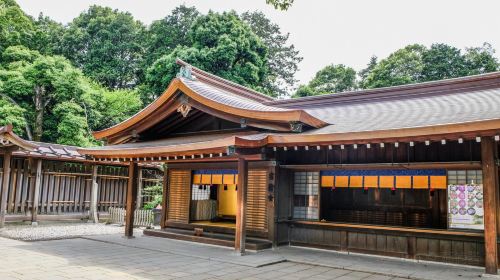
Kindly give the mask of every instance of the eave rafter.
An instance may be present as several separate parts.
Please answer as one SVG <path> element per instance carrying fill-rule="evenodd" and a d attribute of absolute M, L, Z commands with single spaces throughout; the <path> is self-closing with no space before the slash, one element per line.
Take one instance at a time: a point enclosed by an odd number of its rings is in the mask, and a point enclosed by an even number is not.
<path fill-rule="evenodd" d="M 299 147 L 306 150 L 332 149 L 333 146 L 339 146 L 342 150 L 346 145 L 351 145 L 355 148 L 360 145 L 365 145 L 369 148 L 376 145 L 383 148 L 387 145 L 391 145 L 397 148 L 399 143 L 409 143 L 411 147 L 415 142 L 421 142 L 427 145 L 431 142 L 439 142 L 443 145 L 452 141 L 457 141 L 461 143 L 465 140 L 473 140 L 480 142 L 482 137 L 493 137 L 496 142 L 500 141 L 500 120 L 489 120 L 486 121 L 443 125 L 439 126 L 377 131 L 334 134 L 296 134 L 292 133 L 258 134 L 252 134 L 236 136 L 231 136 L 209 141 L 163 146 L 152 146 L 128 148 L 114 148 L 113 146 L 96 148 L 79 149 L 79 152 L 97 160 L 150 161 L 170 161 L 185 160 L 208 161 L 213 157 L 217 157 L 222 160 L 230 160 L 235 150 L 241 151 L 246 150 L 261 150 L 263 154 L 266 148 L 275 150 L 280 149 L 294 151 Z"/>

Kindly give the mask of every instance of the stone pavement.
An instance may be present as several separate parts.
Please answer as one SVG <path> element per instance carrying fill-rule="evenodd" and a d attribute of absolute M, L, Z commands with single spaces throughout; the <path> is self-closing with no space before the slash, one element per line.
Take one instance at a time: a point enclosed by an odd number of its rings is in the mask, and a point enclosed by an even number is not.
<path fill-rule="evenodd" d="M 139 236 L 133 239 L 125 239 L 118 235 L 109 235 L 82 238 L 48 241 L 26 242 L 0 238 L 0 279 L 167 279 L 306 279 L 311 280 L 338 279 L 342 280 L 357 279 L 376 280 L 413 278 L 430 279 L 477 279 L 482 272 L 480 268 L 465 268 L 436 264 L 426 264 L 397 260 L 345 254 L 289 247 L 283 247 L 275 251 L 270 250 L 239 256 L 234 255 L 232 249 L 153 237 Z M 416 271 L 421 273 L 408 275 Z M 395 277 L 396 274 L 405 278 Z"/>

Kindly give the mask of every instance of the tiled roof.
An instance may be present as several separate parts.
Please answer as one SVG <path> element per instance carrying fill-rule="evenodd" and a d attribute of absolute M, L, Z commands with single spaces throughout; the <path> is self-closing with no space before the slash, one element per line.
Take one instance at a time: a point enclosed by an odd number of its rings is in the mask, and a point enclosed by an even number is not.
<path fill-rule="evenodd" d="M 84 161 L 85 159 L 84 155 L 81 155 L 77 150 L 78 147 L 66 145 L 55 144 L 42 142 L 28 141 L 28 142 L 33 144 L 37 147 L 33 151 L 21 150 L 17 151 L 13 153 L 14 155 L 25 156 L 51 158 L 60 160 L 65 159 L 72 161 Z"/>

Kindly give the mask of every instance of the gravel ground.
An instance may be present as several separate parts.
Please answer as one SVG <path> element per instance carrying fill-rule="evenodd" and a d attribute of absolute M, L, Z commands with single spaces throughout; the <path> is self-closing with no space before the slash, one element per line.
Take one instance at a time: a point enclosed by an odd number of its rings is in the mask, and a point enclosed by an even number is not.
<path fill-rule="evenodd" d="M 36 226 L 26 225 L 9 225 L 4 228 L 0 229 L 0 237 L 4 237 L 17 240 L 30 241 L 49 240 L 71 238 L 83 236 L 113 234 L 119 234 L 124 232 L 124 227 L 120 226 L 100 224 L 84 223 L 68 223 L 66 224 L 48 224 Z"/>

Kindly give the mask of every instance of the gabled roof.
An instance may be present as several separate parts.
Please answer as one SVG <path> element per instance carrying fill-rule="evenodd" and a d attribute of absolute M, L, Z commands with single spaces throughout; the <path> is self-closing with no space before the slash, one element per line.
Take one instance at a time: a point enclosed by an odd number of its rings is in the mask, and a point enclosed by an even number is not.
<path fill-rule="evenodd" d="M 184 110 L 188 113 L 192 107 L 223 119 L 238 123 L 242 123 L 246 126 L 266 129 L 274 131 L 292 131 L 296 128 L 296 124 L 317 128 L 327 125 L 324 121 L 312 116 L 304 110 L 283 108 L 270 105 L 264 105 L 263 102 L 273 101 L 274 99 L 252 90 L 215 76 L 187 64 L 182 61 L 177 62 L 184 67 L 180 72 L 184 74 L 174 78 L 163 94 L 148 106 L 130 118 L 112 127 L 94 133 L 94 138 L 101 139 L 106 137 L 115 139 L 110 143 L 121 143 L 129 141 L 132 134 L 138 134 L 163 120 L 168 116 Z"/>
<path fill-rule="evenodd" d="M 257 110 L 263 116 L 277 114 L 274 120 L 280 120 L 286 114 L 290 121 L 298 119 L 310 124 L 313 128 L 300 133 L 291 133 L 287 131 L 255 131 L 244 134 L 237 132 L 213 135 L 194 135 L 162 140 L 85 149 L 80 149 L 79 152 L 98 158 L 133 158 L 139 156 L 148 156 L 152 157 L 174 155 L 193 156 L 224 151 L 228 147 L 249 148 L 287 146 L 327 145 L 395 142 L 455 140 L 459 138 L 469 139 L 496 135 L 500 135 L 500 72 L 418 84 L 284 100 L 258 101 L 244 97 L 238 92 L 197 79 L 177 78 L 172 83 L 178 83 L 174 88 L 188 94 L 195 102 L 202 102 L 211 108 L 226 107 L 232 110 L 243 110 L 243 112 L 234 112 L 242 115 L 247 110 Z M 244 89 L 240 89 L 246 94 L 251 94 Z"/>

